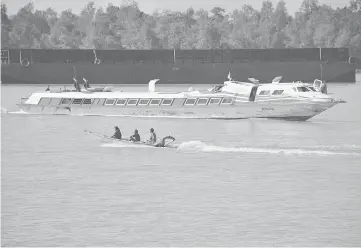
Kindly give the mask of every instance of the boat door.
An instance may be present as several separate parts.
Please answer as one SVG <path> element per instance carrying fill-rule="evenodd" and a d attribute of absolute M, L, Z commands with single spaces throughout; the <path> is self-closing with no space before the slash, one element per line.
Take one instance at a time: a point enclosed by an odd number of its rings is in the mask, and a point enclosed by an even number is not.
<path fill-rule="evenodd" d="M 253 86 L 250 93 L 249 100 L 250 102 L 254 102 L 255 100 L 256 95 L 258 88 L 258 86 Z"/>

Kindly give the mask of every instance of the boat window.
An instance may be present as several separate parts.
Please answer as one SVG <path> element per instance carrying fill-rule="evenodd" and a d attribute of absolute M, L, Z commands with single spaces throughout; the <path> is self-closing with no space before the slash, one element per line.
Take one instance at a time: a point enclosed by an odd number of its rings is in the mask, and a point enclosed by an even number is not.
<path fill-rule="evenodd" d="M 220 92 L 223 87 L 223 85 L 218 85 L 220 86 L 216 86 L 210 91 L 213 92 Z"/>
<path fill-rule="evenodd" d="M 149 99 L 140 99 L 138 105 L 148 105 L 149 101 Z"/>
<path fill-rule="evenodd" d="M 106 99 L 95 99 L 93 105 L 103 105 Z"/>
<path fill-rule="evenodd" d="M 187 99 L 184 105 L 194 105 L 197 99 Z"/>
<path fill-rule="evenodd" d="M 83 99 L 81 98 L 79 99 L 73 99 L 72 104 L 75 105 L 80 105 L 82 103 Z"/>
<path fill-rule="evenodd" d="M 220 103 L 221 99 L 222 98 L 211 98 L 209 102 L 209 104 L 218 105 Z"/>
<path fill-rule="evenodd" d="M 310 90 L 305 87 L 297 87 L 297 90 L 300 92 L 310 92 L 308 91 Z"/>
<path fill-rule="evenodd" d="M 171 105 L 172 104 L 174 99 L 163 99 L 162 104 L 163 105 Z"/>
<path fill-rule="evenodd" d="M 150 103 L 150 105 L 159 105 L 161 101 L 161 99 L 152 99 Z"/>
<path fill-rule="evenodd" d="M 232 104 L 233 100 L 233 98 L 223 98 L 221 104 Z"/>
<path fill-rule="evenodd" d="M 274 90 L 272 94 L 273 95 L 281 95 L 282 94 L 284 90 Z"/>
<path fill-rule="evenodd" d="M 197 102 L 197 105 L 207 105 L 209 99 L 207 98 L 199 98 Z"/>
<path fill-rule="evenodd" d="M 133 106 L 137 105 L 138 101 L 138 99 L 128 99 L 127 105 L 135 105 Z"/>
<path fill-rule="evenodd" d="M 42 106 L 49 105 L 50 101 L 51 103 L 52 98 L 44 97 L 43 98 L 42 97 L 38 103 L 38 105 L 44 105 Z"/>
<path fill-rule="evenodd" d="M 59 105 L 62 99 L 60 98 L 52 98 L 51 103 L 50 101 L 51 105 Z"/>
<path fill-rule="evenodd" d="M 88 105 L 92 104 L 92 99 L 84 99 L 82 104 L 84 105 Z"/>
<path fill-rule="evenodd" d="M 271 90 L 264 90 L 266 91 L 262 91 L 258 94 L 261 95 L 269 95 L 270 91 Z"/>
<path fill-rule="evenodd" d="M 125 105 L 127 101 L 126 99 L 119 99 L 116 101 L 116 105 Z"/>
<path fill-rule="evenodd" d="M 72 100 L 71 98 L 63 98 L 60 103 L 61 104 L 70 104 Z"/>
<path fill-rule="evenodd" d="M 115 101 L 115 99 L 106 99 L 104 106 L 105 105 L 114 105 Z"/>
<path fill-rule="evenodd" d="M 307 87 L 309 90 L 310 88 L 310 90 L 315 92 L 316 91 L 314 87 L 310 86 L 311 87 Z"/>

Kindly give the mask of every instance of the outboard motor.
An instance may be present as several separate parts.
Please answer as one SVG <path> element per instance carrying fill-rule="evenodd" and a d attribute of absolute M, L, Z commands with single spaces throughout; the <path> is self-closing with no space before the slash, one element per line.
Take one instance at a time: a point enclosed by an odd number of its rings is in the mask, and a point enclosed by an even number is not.
<path fill-rule="evenodd" d="M 256 95 L 258 88 L 258 86 L 253 86 L 250 93 L 249 100 L 250 102 L 254 102 L 255 100 Z"/>

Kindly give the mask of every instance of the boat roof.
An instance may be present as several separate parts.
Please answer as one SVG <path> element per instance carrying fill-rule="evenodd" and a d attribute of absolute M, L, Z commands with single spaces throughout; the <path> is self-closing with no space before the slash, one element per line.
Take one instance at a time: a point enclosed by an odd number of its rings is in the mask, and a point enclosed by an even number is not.
<path fill-rule="evenodd" d="M 148 86 L 148 91 L 131 92 L 115 91 L 89 91 L 82 89 L 80 92 L 76 91 L 48 92 L 41 92 L 33 93 L 33 96 L 41 97 L 58 98 L 168 98 L 197 97 L 221 97 L 227 94 L 227 92 L 216 92 L 202 91 L 204 92 L 196 91 L 168 92 L 159 92 L 155 91 L 155 85 L 160 79 L 154 79 L 149 81 Z M 272 80 L 272 83 L 258 84 L 259 80 L 252 78 L 248 78 L 250 82 L 245 82 L 232 80 L 229 76 L 230 81 L 224 81 L 224 86 L 233 85 L 237 85 L 249 87 L 258 86 L 261 88 L 270 89 L 283 89 L 295 87 L 306 86 L 311 86 L 302 82 L 283 83 L 279 83 L 282 77 L 277 77 Z"/>
<path fill-rule="evenodd" d="M 279 89 L 280 88 L 285 88 L 302 87 L 308 87 L 312 86 L 312 85 L 300 82 L 297 82 L 293 83 L 288 83 L 272 84 L 274 83 L 266 84 L 261 84 L 262 88 L 267 88 L 271 89 L 275 88 Z"/>
<path fill-rule="evenodd" d="M 119 91 L 111 92 L 89 92 L 84 91 L 80 92 L 37 92 L 32 95 L 37 95 L 41 97 L 58 98 L 174 98 L 194 96 L 211 97 L 224 96 L 225 94 L 221 92 L 217 93 L 205 92 L 194 91 L 186 92 L 123 92 Z"/>
<path fill-rule="evenodd" d="M 300 82 L 288 82 L 282 83 L 276 82 L 259 84 L 257 83 L 246 82 L 236 81 L 224 81 L 225 85 L 229 83 L 233 83 L 238 85 L 251 86 L 257 86 L 269 88 L 285 88 L 298 87 L 305 86 L 309 86 L 311 85 L 306 83 Z"/>

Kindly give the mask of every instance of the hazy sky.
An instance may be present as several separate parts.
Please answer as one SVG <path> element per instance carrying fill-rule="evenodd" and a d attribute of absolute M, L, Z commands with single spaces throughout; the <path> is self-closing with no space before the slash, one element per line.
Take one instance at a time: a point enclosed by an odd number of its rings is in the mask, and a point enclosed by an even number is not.
<path fill-rule="evenodd" d="M 176 11 L 182 11 L 190 7 L 197 9 L 201 8 L 209 10 L 216 6 L 224 8 L 227 11 L 231 11 L 240 7 L 245 4 L 249 4 L 257 9 L 261 9 L 262 0 L 175 0 L 136 0 L 137 1 L 141 10 L 147 13 L 151 13 L 157 9 L 168 9 Z M 70 9 L 75 13 L 80 13 L 81 10 L 90 0 L 1 0 L 7 5 L 9 15 L 16 14 L 19 8 L 32 1 L 36 9 L 43 10 L 50 7 L 59 12 L 63 10 Z M 299 10 L 302 0 L 285 0 L 287 8 L 290 14 L 294 14 L 294 12 Z M 348 4 L 349 0 L 319 0 L 320 3 L 326 4 L 331 6 L 334 8 L 339 7 L 343 7 Z M 96 6 L 107 6 L 109 2 L 115 5 L 119 5 L 124 1 L 120 0 L 94 0 Z M 270 0 L 274 3 L 277 3 L 277 0 Z"/>

